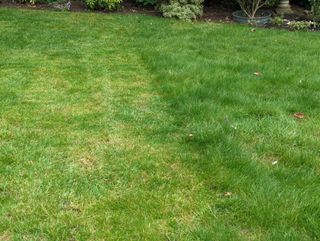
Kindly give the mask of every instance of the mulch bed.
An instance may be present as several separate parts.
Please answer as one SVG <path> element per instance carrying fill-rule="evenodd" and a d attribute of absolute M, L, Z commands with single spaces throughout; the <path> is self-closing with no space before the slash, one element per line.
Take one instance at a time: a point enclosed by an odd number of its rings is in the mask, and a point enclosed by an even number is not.
<path fill-rule="evenodd" d="M 116 12 L 125 13 L 142 13 L 150 15 L 162 15 L 157 11 L 150 7 L 150 8 L 146 7 L 138 6 L 129 1 L 126 1 L 121 4 L 121 8 Z M 26 3 L 17 3 L 13 1 L 4 0 L 0 0 L 0 7 L 18 8 L 27 9 L 51 10 L 55 10 L 51 4 L 34 4 L 34 5 Z M 96 10 L 94 11 L 87 9 L 85 4 L 83 1 L 75 0 L 70 0 L 71 4 L 70 12 L 94 12 L 105 13 L 109 13 L 109 11 L 102 11 Z"/>
<path fill-rule="evenodd" d="M 235 21 L 232 20 L 232 13 L 236 10 L 235 6 L 228 6 L 221 4 L 212 4 L 204 7 L 204 11 L 203 15 L 199 21 L 231 23 Z M 121 8 L 116 12 L 120 13 L 143 14 L 161 17 L 161 13 L 152 7 L 147 7 L 139 6 L 132 1 L 126 0 L 121 4 Z M 0 0 L 0 7 L 19 8 L 26 9 L 55 10 L 51 4 L 35 4 L 35 5 L 24 3 L 26 4 L 17 3 L 12 0 Z M 70 12 L 75 12 L 94 12 L 87 9 L 85 4 L 83 1 L 75 0 L 70 0 L 71 4 Z M 296 12 L 300 12 L 300 14 L 285 16 L 288 20 L 304 20 L 302 8 L 294 5 L 293 8 L 295 8 Z M 270 24 L 265 27 L 268 28 L 276 28 L 289 29 L 285 27 L 276 27 Z M 109 13 L 111 12 L 105 11 L 93 11 L 100 13 Z M 319 28 L 313 30 L 319 30 Z"/>
<path fill-rule="evenodd" d="M 204 13 L 200 20 L 208 21 L 223 22 L 232 22 L 232 12 L 235 10 L 221 5 L 213 5 L 211 6 L 206 6 L 204 9 Z M 116 12 L 125 13 L 139 13 L 156 16 L 161 16 L 161 13 L 152 7 L 145 7 L 136 5 L 133 1 L 125 1 L 121 4 L 121 8 Z M 23 3 L 17 3 L 10 0 L 0 0 L 0 7 L 18 8 L 27 9 L 53 10 L 55 9 L 49 4 L 36 4 L 34 5 L 26 3 L 22 4 Z M 93 12 L 87 9 L 83 1 L 75 0 L 71 0 L 71 6 L 70 11 L 73 12 Z M 108 13 L 108 11 L 93 11 L 95 12 L 104 13 Z"/>
<path fill-rule="evenodd" d="M 231 7 L 227 7 L 222 5 L 212 5 L 208 6 L 205 6 L 203 15 L 201 18 L 201 20 L 207 21 L 220 22 L 226 22 L 228 23 L 233 22 L 232 18 L 232 14 L 235 9 Z"/>

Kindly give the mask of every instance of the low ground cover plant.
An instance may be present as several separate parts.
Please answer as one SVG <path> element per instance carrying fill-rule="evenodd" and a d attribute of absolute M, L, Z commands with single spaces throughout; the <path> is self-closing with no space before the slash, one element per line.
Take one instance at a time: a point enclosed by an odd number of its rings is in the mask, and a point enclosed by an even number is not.
<path fill-rule="evenodd" d="M 318 22 L 309 20 L 289 20 L 280 16 L 276 16 L 272 19 L 271 24 L 271 26 L 274 26 L 282 28 L 286 28 L 290 30 L 297 31 L 305 31 L 307 30 L 314 31 L 318 29 L 320 24 Z"/>
<path fill-rule="evenodd" d="M 306 30 L 313 29 L 317 27 L 317 23 L 312 21 L 289 21 L 287 24 L 290 29 L 295 30 Z"/>
<path fill-rule="evenodd" d="M 199 17 L 203 14 L 203 0 L 170 0 L 167 2 L 165 2 L 161 4 L 160 10 L 162 13 L 164 17 L 175 18 L 188 21 L 197 19 Z"/>
<path fill-rule="evenodd" d="M 115 10 L 119 7 L 122 0 L 85 0 L 85 2 L 88 8 L 94 10 Z"/>

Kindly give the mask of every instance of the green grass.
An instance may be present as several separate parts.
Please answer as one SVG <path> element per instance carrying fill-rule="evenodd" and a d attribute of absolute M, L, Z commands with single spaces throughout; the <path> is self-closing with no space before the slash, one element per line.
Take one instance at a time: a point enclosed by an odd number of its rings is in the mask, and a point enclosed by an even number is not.
<path fill-rule="evenodd" d="M 320 72 L 319 33 L 314 33 L 259 29 L 254 32 L 246 26 L 211 23 L 187 23 L 139 15 L 68 13 L 6 9 L 2 8 L 0 12 L 0 240 L 257 240 L 320 240 Z M 304 112 L 305 118 L 300 120 L 291 116 L 297 112 Z M 258 71 L 262 76 L 253 75 Z"/>

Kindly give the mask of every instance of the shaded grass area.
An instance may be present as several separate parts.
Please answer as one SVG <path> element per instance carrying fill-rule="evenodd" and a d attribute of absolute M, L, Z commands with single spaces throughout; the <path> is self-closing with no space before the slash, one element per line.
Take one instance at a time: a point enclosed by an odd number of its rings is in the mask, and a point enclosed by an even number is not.
<path fill-rule="evenodd" d="M 254 32 L 245 26 L 201 23 L 191 24 L 137 15 L 122 15 L 76 14 L 21 10 L 1 9 L 0 26 L 0 103 L 0 239 L 17 240 L 259 240 L 316 240 L 320 238 L 319 131 L 320 71 L 319 34 L 258 29 Z M 304 112 L 306 118 L 299 120 L 291 116 L 296 112 Z"/>

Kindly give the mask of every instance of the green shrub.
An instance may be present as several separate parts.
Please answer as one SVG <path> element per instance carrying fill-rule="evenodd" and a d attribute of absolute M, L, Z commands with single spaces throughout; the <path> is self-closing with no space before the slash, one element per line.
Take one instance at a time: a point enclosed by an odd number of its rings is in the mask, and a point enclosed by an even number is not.
<path fill-rule="evenodd" d="M 288 25 L 290 29 L 295 30 L 307 30 L 313 28 L 311 27 L 315 27 L 316 23 L 311 21 L 290 21 Z"/>
<path fill-rule="evenodd" d="M 273 24 L 279 27 L 284 25 L 285 22 L 284 18 L 280 17 L 281 16 L 277 16 L 273 18 L 271 22 Z"/>
<path fill-rule="evenodd" d="M 122 1 L 123 0 L 85 0 L 86 4 L 89 9 L 93 9 L 110 10 L 116 10 L 119 6 Z"/>
<path fill-rule="evenodd" d="M 312 14 L 315 21 L 320 21 L 320 0 L 309 0 L 311 5 Z"/>
<path fill-rule="evenodd" d="M 169 3 L 163 3 L 160 8 L 161 11 L 164 17 L 175 18 L 188 21 L 193 20 L 197 18 L 203 14 L 203 0 L 170 0 Z"/>
<path fill-rule="evenodd" d="M 69 1 L 66 2 L 65 0 L 59 0 L 57 1 L 49 4 L 54 8 L 52 9 L 55 9 L 57 11 L 70 11 L 71 7 L 71 2 Z"/>

